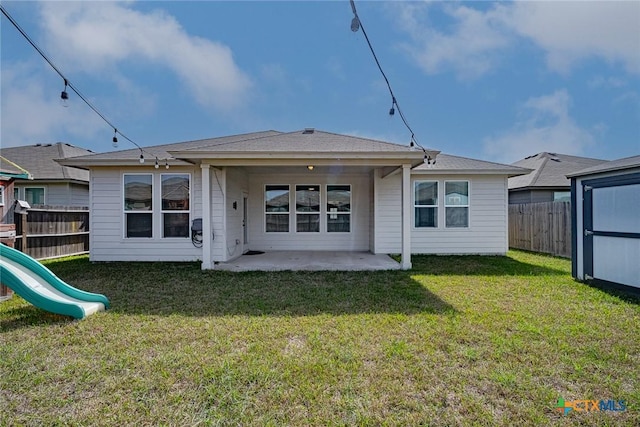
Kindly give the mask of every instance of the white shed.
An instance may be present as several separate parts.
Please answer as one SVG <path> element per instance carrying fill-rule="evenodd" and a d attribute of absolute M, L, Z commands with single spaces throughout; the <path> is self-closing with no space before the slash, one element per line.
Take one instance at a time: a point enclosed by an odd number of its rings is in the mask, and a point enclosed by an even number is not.
<path fill-rule="evenodd" d="M 640 288 L 640 155 L 607 162 L 569 175 L 571 179 L 573 236 L 572 249 L 572 274 L 575 279 L 602 285 L 629 288 Z"/>

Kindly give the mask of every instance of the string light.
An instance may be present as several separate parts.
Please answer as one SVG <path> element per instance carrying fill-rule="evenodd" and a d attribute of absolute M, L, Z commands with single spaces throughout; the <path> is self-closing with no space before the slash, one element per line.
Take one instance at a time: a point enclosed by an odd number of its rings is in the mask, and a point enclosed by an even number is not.
<path fill-rule="evenodd" d="M 351 31 L 356 32 L 361 29 L 370 50 L 377 66 L 385 81 L 392 99 L 392 105 L 389 111 L 389 116 L 394 116 L 396 109 L 405 126 L 411 134 L 410 147 L 418 146 L 424 153 L 426 159 L 427 155 L 426 149 L 416 142 L 414 133 L 407 121 L 396 99 L 389 81 L 381 65 L 370 41 L 361 20 L 358 15 L 354 0 L 350 0 L 352 11 L 354 15 L 351 24 Z"/>
<path fill-rule="evenodd" d="M 158 169 L 159 167 L 158 159 L 156 156 L 155 162 L 155 166 L 154 164 L 155 169 Z"/>
<path fill-rule="evenodd" d="M 168 159 L 167 161 L 165 158 L 165 168 L 168 169 L 169 169 Z"/>
<path fill-rule="evenodd" d="M 113 146 L 116 147 L 118 142 L 116 134 L 120 134 L 120 136 L 131 143 L 140 150 L 140 164 L 144 163 L 144 158 L 143 154 L 145 151 L 149 154 L 152 154 L 145 150 L 141 146 L 123 133 L 118 131 L 116 127 L 83 95 L 75 85 L 70 82 L 60 70 L 36 44 L 31 38 L 20 26 L 8 12 L 2 4 L 0 4 L 0 11 L 26 40 L 64 81 L 64 88 L 60 96 L 61 102 L 64 107 L 68 106 L 69 95 L 67 91 L 67 87 L 71 89 L 78 97 L 106 123 L 114 130 L 114 137 L 112 138 Z"/>
<path fill-rule="evenodd" d="M 68 82 L 65 78 L 64 81 L 64 88 L 62 92 L 60 97 L 61 99 L 61 105 L 64 107 L 68 107 L 68 99 L 69 99 L 67 91 Z"/>
<path fill-rule="evenodd" d="M 114 135 L 112 139 L 112 143 L 114 148 L 117 148 L 118 144 L 117 133 L 117 129 L 114 128 Z"/>

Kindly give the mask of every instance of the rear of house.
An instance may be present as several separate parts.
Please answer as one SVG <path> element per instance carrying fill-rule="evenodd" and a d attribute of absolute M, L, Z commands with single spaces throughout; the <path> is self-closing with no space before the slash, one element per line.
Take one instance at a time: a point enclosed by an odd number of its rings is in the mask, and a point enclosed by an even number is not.
<path fill-rule="evenodd" d="M 289 133 L 271 131 L 143 148 L 145 152 L 130 150 L 64 159 L 63 164 L 91 170 L 91 259 L 95 261 L 202 261 L 204 268 L 213 268 L 215 263 L 232 260 L 249 250 L 266 251 L 296 250 L 355 251 L 402 254 L 402 267 L 410 269 L 410 253 L 505 254 L 507 250 L 507 227 L 508 177 L 529 171 L 516 167 L 446 155 L 434 150 L 422 150 L 385 142 L 308 129 Z M 141 165 L 140 155 L 148 161 Z"/>

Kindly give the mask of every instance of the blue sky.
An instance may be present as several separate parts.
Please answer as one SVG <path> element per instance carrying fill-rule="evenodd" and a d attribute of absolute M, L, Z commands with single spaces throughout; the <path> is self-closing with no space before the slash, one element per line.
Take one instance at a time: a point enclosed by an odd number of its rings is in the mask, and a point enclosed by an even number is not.
<path fill-rule="evenodd" d="M 348 1 L 296 2 L 214 2 L 32 2 L 2 1 L 9 12 L 79 90 L 123 133 L 144 146 L 273 129 L 287 132 L 308 127 L 408 144 L 411 137 L 398 115 L 388 116 L 391 98 L 361 32 L 350 31 L 352 12 Z M 403 111 L 421 145 L 457 155 L 508 163 L 541 151 L 611 159 L 640 154 L 640 2 L 356 2 L 357 10 Z M 1 143 L 3 147 L 63 141 L 99 152 L 111 151 L 113 131 L 71 92 L 68 108 L 61 107 L 59 98 L 64 82 L 2 16 L 1 27 Z M 134 148 L 120 137 L 119 149 Z"/>

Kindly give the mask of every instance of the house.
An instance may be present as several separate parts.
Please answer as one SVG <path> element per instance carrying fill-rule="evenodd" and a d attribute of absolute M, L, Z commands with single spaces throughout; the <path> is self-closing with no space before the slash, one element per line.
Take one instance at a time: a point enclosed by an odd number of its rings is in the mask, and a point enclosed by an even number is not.
<path fill-rule="evenodd" d="M 0 157 L 0 224 L 13 224 L 12 208 L 14 201 L 14 187 L 16 179 L 23 180 L 28 180 L 33 178 L 28 171 L 17 164 L 1 156 Z"/>
<path fill-rule="evenodd" d="M 507 178 L 530 171 L 519 167 L 463 158 L 391 143 L 309 129 L 292 132 L 267 131 L 70 158 L 59 161 L 64 165 L 85 168 L 91 171 L 91 261 L 185 261 L 202 260 L 202 269 L 212 269 L 216 262 L 227 262 L 249 251 L 315 250 L 332 251 L 369 251 L 375 254 L 402 254 L 402 268 L 411 268 L 411 253 L 466 254 L 505 254 L 508 249 L 507 228 Z"/>
<path fill-rule="evenodd" d="M 636 289 L 640 287 L 640 155 L 607 162 L 570 174 L 572 193 L 573 240 L 572 263 L 572 274 L 574 278 L 599 284 L 630 287 Z"/>
<path fill-rule="evenodd" d="M 29 180 L 17 179 L 14 184 L 12 198 L 27 201 L 31 207 L 40 205 L 86 207 L 89 205 L 89 171 L 64 166 L 54 161 L 62 158 L 92 154 L 92 151 L 64 143 L 59 142 L 54 144 L 42 144 L 5 148 L 0 149 L 0 155 L 6 159 L 22 167 L 30 172 L 33 179 Z"/>
<path fill-rule="evenodd" d="M 513 163 L 511 165 L 532 169 L 529 174 L 517 176 L 509 178 L 509 204 L 548 202 L 553 201 L 570 201 L 570 181 L 565 175 L 605 162 L 605 160 L 573 156 L 555 153 L 541 152 Z"/>

